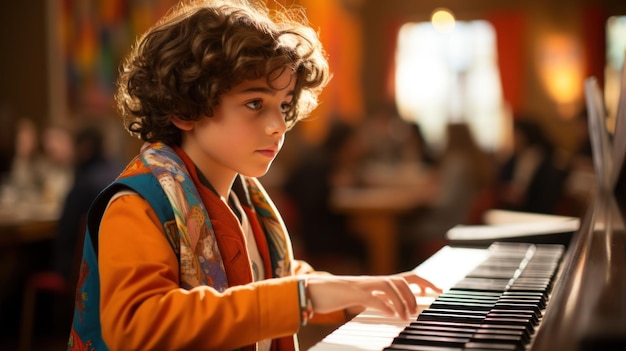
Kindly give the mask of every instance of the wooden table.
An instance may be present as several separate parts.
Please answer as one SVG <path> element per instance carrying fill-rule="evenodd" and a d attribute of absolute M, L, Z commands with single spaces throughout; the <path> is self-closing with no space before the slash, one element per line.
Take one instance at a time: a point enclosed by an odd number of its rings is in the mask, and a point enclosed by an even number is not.
<path fill-rule="evenodd" d="M 398 217 L 410 210 L 428 206 L 431 202 L 435 195 L 436 189 L 432 183 L 421 183 L 410 186 L 392 186 L 344 187 L 335 189 L 331 199 L 331 207 L 339 213 L 347 214 L 350 218 L 350 224 L 358 234 L 363 235 L 367 248 L 369 261 L 372 274 L 390 274 L 397 273 L 398 225 Z"/>
<path fill-rule="evenodd" d="M 0 246 L 15 245 L 28 243 L 45 240 L 54 239 L 57 224 L 57 220 L 53 219 L 34 219 L 26 221 L 5 223 L 6 222 L 0 222 Z"/>
<path fill-rule="evenodd" d="M 58 211 L 41 206 L 37 207 L 32 207 L 28 210 L 22 208 L 18 211 L 5 208 L 0 208 L 0 246 L 9 246 L 30 243 L 54 238 L 58 219 Z"/>

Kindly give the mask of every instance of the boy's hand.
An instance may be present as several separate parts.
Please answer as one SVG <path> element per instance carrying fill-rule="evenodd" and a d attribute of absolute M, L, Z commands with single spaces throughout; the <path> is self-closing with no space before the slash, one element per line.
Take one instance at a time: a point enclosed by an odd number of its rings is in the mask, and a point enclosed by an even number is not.
<path fill-rule="evenodd" d="M 404 320 L 408 320 L 417 314 L 417 303 L 414 295 L 409 286 L 407 280 L 400 276 L 331 276 L 309 275 L 308 280 L 308 287 L 314 311 L 320 313 L 328 313 L 339 310 L 348 310 L 352 313 L 356 313 L 365 308 L 372 308 L 383 312 L 391 316 L 397 316 Z"/>
<path fill-rule="evenodd" d="M 395 275 L 406 280 L 408 284 L 414 284 L 420 287 L 420 295 L 422 296 L 426 295 L 428 289 L 433 290 L 431 291 L 437 294 L 442 293 L 442 289 L 436 286 L 431 282 L 419 276 L 412 271 L 400 273 Z"/>

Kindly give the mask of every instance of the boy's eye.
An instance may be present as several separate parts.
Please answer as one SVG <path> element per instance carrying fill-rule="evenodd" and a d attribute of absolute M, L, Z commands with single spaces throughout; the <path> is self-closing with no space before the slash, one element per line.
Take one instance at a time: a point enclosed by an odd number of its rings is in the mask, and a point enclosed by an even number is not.
<path fill-rule="evenodd" d="M 281 112 L 284 114 L 288 113 L 292 108 L 292 104 L 290 103 L 285 103 L 281 105 Z"/>
<path fill-rule="evenodd" d="M 259 110 L 262 106 L 261 100 L 256 100 L 246 103 L 246 106 L 253 110 Z"/>

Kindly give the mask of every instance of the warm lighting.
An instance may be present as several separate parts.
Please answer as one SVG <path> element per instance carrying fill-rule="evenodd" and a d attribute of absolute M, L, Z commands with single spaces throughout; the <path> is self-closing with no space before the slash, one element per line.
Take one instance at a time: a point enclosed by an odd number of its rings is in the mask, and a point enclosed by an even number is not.
<path fill-rule="evenodd" d="M 562 34 L 552 34 L 545 37 L 540 41 L 539 52 L 539 60 L 538 64 L 540 77 L 548 94 L 555 102 L 562 116 L 567 118 L 572 117 L 576 114 L 578 104 L 582 98 L 582 90 L 584 77 L 582 53 L 579 44 L 574 37 Z"/>
<path fill-rule="evenodd" d="M 443 8 L 439 8 L 432 12 L 431 21 L 433 26 L 438 32 L 447 33 L 454 31 L 455 22 L 455 18 L 451 11 L 447 9 Z"/>
<path fill-rule="evenodd" d="M 478 144 L 486 150 L 498 150 L 502 142 L 502 130 L 505 120 L 502 93 L 497 61 L 495 30 L 488 21 L 456 21 L 454 30 L 449 33 L 442 33 L 436 29 L 431 22 L 407 23 L 402 26 L 398 35 L 394 77 L 396 102 L 400 115 L 404 118 L 419 124 L 426 140 L 433 149 L 438 150 L 445 146 L 446 125 L 451 122 L 467 122 L 473 130 L 481 131 L 475 136 Z"/>

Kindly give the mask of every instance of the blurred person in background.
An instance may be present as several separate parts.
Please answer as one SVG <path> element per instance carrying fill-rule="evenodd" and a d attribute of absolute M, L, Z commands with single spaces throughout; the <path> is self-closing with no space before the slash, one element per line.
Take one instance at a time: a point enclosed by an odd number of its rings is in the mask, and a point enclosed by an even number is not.
<path fill-rule="evenodd" d="M 435 167 L 438 162 L 438 158 L 426 140 L 419 124 L 415 123 L 408 123 L 408 135 L 405 141 L 405 145 L 403 149 L 402 160 L 416 160 L 421 167 L 428 169 Z"/>
<path fill-rule="evenodd" d="M 78 272 L 75 257 L 81 253 L 76 251 L 81 249 L 87 211 L 99 192 L 117 177 L 124 167 L 107 154 L 105 147 L 105 137 L 102 130 L 97 126 L 87 126 L 78 132 L 74 139 L 74 146 L 75 150 L 73 182 L 64 201 L 59 221 L 53 256 L 53 267 L 68 283 L 73 284 Z"/>
<path fill-rule="evenodd" d="M 365 186 L 379 186 L 388 187 L 412 185 L 421 182 L 430 175 L 430 171 L 436 162 L 436 158 L 430 147 L 426 142 L 420 126 L 416 123 L 405 120 L 399 115 L 395 103 L 390 102 L 381 104 L 358 128 L 358 133 L 364 148 L 359 161 L 359 181 Z"/>
<path fill-rule="evenodd" d="M 336 272 L 340 266 L 356 270 L 348 273 L 358 273 L 366 270 L 365 247 L 363 241 L 349 228 L 346 215 L 338 213 L 330 208 L 331 194 L 336 186 L 352 186 L 358 184 L 358 169 L 364 149 L 354 127 L 342 122 L 338 119 L 334 119 L 326 137 L 322 144 L 314 147 L 301 157 L 288 175 L 284 185 L 285 194 L 295 209 L 296 217 L 293 230 L 295 238 L 300 239 L 307 261 L 320 269 L 332 269 Z"/>
<path fill-rule="evenodd" d="M 74 148 L 71 130 L 58 125 L 46 127 L 41 135 L 34 120 L 23 118 L 16 121 L 15 142 L 15 150 L 8 181 L 2 187 L 2 205 L 0 215 L 14 222 L 16 226 L 9 226 L 9 230 L 3 233 L 8 237 L 12 235 L 17 236 L 6 241 L 12 244 L 1 247 L 3 250 L 0 265 L 0 278 L 5 285 L 0 293 L 1 317 L 11 318 L 14 308 L 18 308 L 23 292 L 21 288 L 33 272 L 49 268 L 52 239 L 63 199 L 66 195 L 73 177 Z"/>
<path fill-rule="evenodd" d="M 569 157 L 567 175 L 563 187 L 563 199 L 560 208 L 564 215 L 579 216 L 583 216 L 589 207 L 594 193 L 598 184 L 594 167 L 587 109 L 583 109 L 579 113 L 572 121 L 574 128 L 572 137 L 577 141 L 576 146 Z"/>
<path fill-rule="evenodd" d="M 406 141 L 410 134 L 407 122 L 401 118 L 396 108 L 395 103 L 389 102 L 377 107 L 374 111 L 359 127 L 361 136 L 365 141 L 366 148 L 364 156 L 366 163 L 394 165 L 402 162 L 405 156 L 406 145 Z"/>
<path fill-rule="evenodd" d="M 60 124 L 52 124 L 45 128 L 42 135 L 42 145 L 45 158 L 44 159 L 43 186 L 41 196 L 42 203 L 48 204 L 55 213 L 60 213 L 61 207 L 74 179 L 75 156 L 74 131 L 68 127 Z"/>
<path fill-rule="evenodd" d="M 21 118 L 16 122 L 15 133 L 15 140 L 14 151 L 7 179 L 3 184 L 2 193 L 2 203 L 4 208 L 13 210 L 15 205 L 19 203 L 34 203 L 40 199 L 44 185 L 45 157 L 42 152 L 38 128 L 34 121 L 28 118 Z"/>
<path fill-rule="evenodd" d="M 401 118 L 394 103 L 390 102 L 381 105 L 358 126 L 358 132 L 365 149 L 360 162 L 362 181 L 370 185 L 391 185 L 402 181 L 399 176 L 404 170 L 421 164 L 421 159 L 424 154 L 422 140 L 417 139 L 423 136 L 414 133 L 421 131 L 415 129 L 416 124 L 408 122 Z"/>
<path fill-rule="evenodd" d="M 495 207 L 508 210 L 534 213 L 555 214 L 562 192 L 566 172 L 557 165 L 554 145 L 547 137 L 541 126 L 532 119 L 520 116 L 514 120 L 513 128 L 513 150 L 511 154 L 500 167 L 495 192 L 496 200 Z"/>
<path fill-rule="evenodd" d="M 32 119 L 22 118 L 16 123 L 15 149 L 8 178 L 2 187 L 2 206 L 5 211 L 27 217 L 38 217 L 53 218 L 57 216 L 64 198 L 73 180 L 73 162 L 74 154 L 73 135 L 71 130 L 60 125 L 49 125 L 40 135 L 38 127 Z"/>
<path fill-rule="evenodd" d="M 471 221 L 472 207 L 482 194 L 493 183 L 495 165 L 490 155 L 481 149 L 476 142 L 468 124 L 462 123 L 453 123 L 448 125 L 446 134 L 447 142 L 436 166 L 437 180 L 437 190 L 430 205 L 410 212 L 400 218 L 401 236 L 400 258 L 402 268 L 409 268 L 429 257 L 446 244 L 445 234 L 449 229 L 458 224 L 464 224 Z"/>
<path fill-rule="evenodd" d="M 94 124 L 81 129 L 75 134 L 56 126 L 48 129 L 47 140 L 50 157 L 45 163 L 51 171 L 47 180 L 50 187 L 65 187 L 65 183 L 69 178 L 73 182 L 68 185 L 69 190 L 55 189 L 57 193 L 48 192 L 47 196 L 65 196 L 58 200 L 58 219 L 55 226 L 53 239 L 23 248 L 24 252 L 19 268 L 22 276 L 26 276 L 26 290 L 36 287 L 44 286 L 52 291 L 65 291 L 70 293 L 60 295 L 65 299 L 52 299 L 55 295 L 48 295 L 46 309 L 38 309 L 37 318 L 53 319 L 56 324 L 46 332 L 61 331 L 65 334 L 70 327 L 74 297 L 72 293 L 75 289 L 79 270 L 79 261 L 84 235 L 86 215 L 91 203 L 100 191 L 106 187 L 121 172 L 122 167 L 107 156 L 103 132 Z M 69 166 L 72 174 L 64 173 Z M 67 145 L 69 135 L 71 145 Z M 49 197 L 46 201 L 53 201 Z"/>

